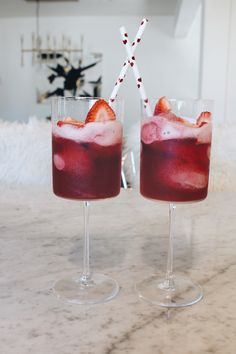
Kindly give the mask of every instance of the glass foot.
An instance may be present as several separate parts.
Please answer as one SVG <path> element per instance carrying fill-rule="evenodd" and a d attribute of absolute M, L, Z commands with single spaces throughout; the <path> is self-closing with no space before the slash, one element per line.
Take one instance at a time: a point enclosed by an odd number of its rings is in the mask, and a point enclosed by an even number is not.
<path fill-rule="evenodd" d="M 93 274 L 92 279 L 87 281 L 83 281 L 80 277 L 77 276 L 65 278 L 56 282 L 53 287 L 53 291 L 57 298 L 61 299 L 64 303 L 75 304 L 94 304 L 103 303 L 108 301 L 112 299 L 118 294 L 119 290 L 119 286 L 117 282 L 111 278 L 105 275 L 101 274 Z"/>
<path fill-rule="evenodd" d="M 192 305 L 196 303 L 202 299 L 203 295 L 202 288 L 198 284 L 194 284 L 189 278 L 181 276 L 174 276 L 171 282 L 166 281 L 166 279 L 160 278 L 156 276 L 153 276 L 140 282 L 135 285 L 136 290 L 140 298 L 150 303 L 158 305 L 164 307 L 173 308 L 184 307 Z"/>

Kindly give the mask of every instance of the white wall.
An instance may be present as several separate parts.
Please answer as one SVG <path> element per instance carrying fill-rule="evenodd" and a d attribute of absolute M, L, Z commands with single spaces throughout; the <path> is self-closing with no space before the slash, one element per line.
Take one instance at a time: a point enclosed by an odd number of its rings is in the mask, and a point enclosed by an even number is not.
<path fill-rule="evenodd" d="M 200 32 L 201 20 L 199 12 L 186 39 L 177 39 L 172 36 L 174 23 L 174 18 L 170 16 L 151 17 L 143 39 L 137 51 L 137 59 L 148 95 L 156 97 L 163 95 L 174 97 L 198 97 L 198 87 L 200 51 Z M 30 43 L 31 34 L 35 27 L 35 19 L 31 18 L 0 19 L 0 118 L 10 120 L 27 120 L 28 116 L 35 114 L 42 118 L 49 114 L 51 107 L 36 104 L 36 68 L 31 66 L 31 54 L 25 56 L 25 67 L 20 67 L 20 35 L 27 37 Z M 113 87 L 118 73 L 125 58 L 125 51 L 120 40 L 119 27 L 124 24 L 132 38 L 135 34 L 141 18 L 133 16 L 134 17 L 84 17 L 44 18 L 40 19 L 41 34 L 61 35 L 63 33 L 72 37 L 74 43 L 79 42 L 80 33 L 85 35 L 85 49 L 92 51 L 100 51 L 104 52 L 103 69 L 103 97 L 108 97 Z M 126 126 L 139 119 L 139 97 L 132 75 L 129 73 L 125 84 L 120 93 L 126 100 Z"/>
<path fill-rule="evenodd" d="M 220 122 L 227 121 L 235 121 L 236 113 L 236 38 L 236 0 L 204 0 L 203 23 L 203 48 L 202 53 L 201 96 L 204 98 L 212 98 L 215 102 L 214 115 L 216 121 Z"/>
<path fill-rule="evenodd" d="M 231 0 L 230 13 L 230 19 L 229 38 L 228 59 L 227 82 L 226 100 L 225 119 L 228 121 L 236 121 L 236 0 Z"/>

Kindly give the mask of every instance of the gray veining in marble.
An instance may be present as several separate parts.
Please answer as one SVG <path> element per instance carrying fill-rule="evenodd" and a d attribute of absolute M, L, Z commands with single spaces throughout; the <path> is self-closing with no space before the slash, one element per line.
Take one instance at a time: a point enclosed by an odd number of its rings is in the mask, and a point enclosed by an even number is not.
<path fill-rule="evenodd" d="M 74 271 L 81 266 L 83 222 L 81 203 L 69 201 L 54 197 L 50 191 L 44 189 L 18 190 L 1 188 L 0 227 L 0 354 L 7 354 L 145 354 L 236 354 L 236 194 L 225 193 L 211 194 L 205 202 L 188 205 L 180 205 L 177 209 L 177 216 L 175 246 L 175 270 L 185 271 L 201 284 L 204 290 L 204 299 L 198 304 L 188 308 L 170 311 L 169 316 L 166 310 L 148 304 L 138 299 L 133 289 L 134 282 L 156 271 L 160 272 L 165 270 L 168 224 L 168 205 L 153 202 L 143 199 L 135 191 L 123 191 L 118 198 L 93 203 L 91 211 L 91 232 L 93 236 L 93 266 L 98 270 L 116 278 L 121 287 L 120 295 L 114 300 L 106 304 L 89 306 L 65 305 L 57 300 L 50 291 L 54 281 Z"/>

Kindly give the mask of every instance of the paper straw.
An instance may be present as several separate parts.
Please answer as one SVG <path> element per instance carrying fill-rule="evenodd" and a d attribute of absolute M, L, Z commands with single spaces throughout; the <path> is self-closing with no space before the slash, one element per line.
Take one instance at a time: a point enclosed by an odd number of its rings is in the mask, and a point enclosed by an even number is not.
<path fill-rule="evenodd" d="M 125 78 L 127 69 L 128 69 L 129 65 L 129 60 L 127 57 L 127 59 L 124 63 L 120 73 L 117 79 L 114 87 L 109 99 L 109 104 L 112 105 L 116 98 L 121 85 Z M 140 42 L 144 31 L 148 22 L 148 19 L 144 18 L 142 20 L 137 33 L 134 40 L 132 44 L 132 54 L 134 53 L 137 46 Z"/>
<path fill-rule="evenodd" d="M 126 49 L 128 55 L 129 61 L 130 66 L 132 67 L 137 86 L 139 90 L 140 96 L 144 103 L 144 107 L 148 117 L 153 115 L 145 89 L 143 83 L 143 81 L 138 68 L 135 57 L 132 52 L 132 49 L 129 41 L 127 32 L 125 28 L 126 27 L 121 27 L 120 30 L 121 35 L 123 43 Z"/>

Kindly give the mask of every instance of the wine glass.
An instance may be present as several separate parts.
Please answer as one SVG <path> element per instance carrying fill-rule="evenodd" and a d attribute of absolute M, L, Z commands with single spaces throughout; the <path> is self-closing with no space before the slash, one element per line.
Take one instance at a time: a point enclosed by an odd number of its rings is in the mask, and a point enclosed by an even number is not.
<path fill-rule="evenodd" d="M 97 98 L 65 97 L 57 97 L 52 99 L 52 154 L 53 176 L 53 190 L 56 195 L 63 198 L 82 201 L 84 209 L 84 236 L 83 269 L 76 277 L 70 276 L 56 282 L 53 288 L 55 295 L 63 301 L 68 303 L 85 304 L 103 303 L 115 297 L 119 291 L 119 284 L 107 275 L 93 272 L 90 265 L 89 211 L 91 201 L 115 197 L 120 193 L 121 175 L 122 135 L 123 101 L 115 101 L 112 110 L 105 101 Z"/>
<path fill-rule="evenodd" d="M 155 100 L 150 101 L 154 113 L 152 117 L 147 117 L 144 108 L 144 102 L 142 102 L 141 143 L 140 192 L 145 198 L 169 203 L 169 242 L 166 274 L 160 279 L 155 275 L 136 284 L 136 289 L 140 298 L 152 303 L 171 308 L 188 306 L 200 301 L 203 295 L 201 287 L 186 276 L 175 275 L 173 271 L 173 252 L 174 222 L 177 203 L 190 203 L 203 200 L 207 197 L 208 189 L 209 170 L 212 128 L 211 115 L 213 102 L 209 100 L 190 100 L 167 99 L 163 96 L 159 101 Z"/>

